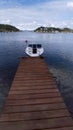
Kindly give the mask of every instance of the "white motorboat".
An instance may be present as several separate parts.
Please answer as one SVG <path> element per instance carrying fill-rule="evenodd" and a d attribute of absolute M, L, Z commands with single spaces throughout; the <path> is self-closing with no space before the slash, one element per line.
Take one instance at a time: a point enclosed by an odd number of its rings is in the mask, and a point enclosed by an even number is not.
<path fill-rule="evenodd" d="M 32 57 L 37 57 L 41 55 L 44 51 L 44 50 L 41 44 L 28 44 L 25 51 L 27 55 L 28 55 Z"/>

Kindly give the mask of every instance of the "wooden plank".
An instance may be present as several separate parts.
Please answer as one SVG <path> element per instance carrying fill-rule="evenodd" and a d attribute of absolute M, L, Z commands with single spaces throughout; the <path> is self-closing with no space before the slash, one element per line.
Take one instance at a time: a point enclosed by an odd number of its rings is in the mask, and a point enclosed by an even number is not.
<path fill-rule="evenodd" d="M 45 85 L 39 85 L 41 86 L 35 85 L 30 87 L 29 85 L 22 84 L 22 86 L 19 85 L 21 84 L 17 84 L 16 86 L 11 88 L 11 92 L 13 90 L 26 90 L 31 89 L 29 90 L 36 89 L 34 90 L 39 89 L 55 89 L 56 87 L 56 85 L 49 85 L 43 86 Z"/>
<path fill-rule="evenodd" d="M 2 113 L 2 117 L 0 121 L 0 122 L 3 121 L 1 122 L 5 121 L 9 121 L 7 122 L 14 121 L 22 121 L 31 120 L 35 120 L 39 119 L 37 120 L 44 119 L 49 119 L 54 118 L 65 117 L 69 117 L 70 116 L 67 110 L 65 109 L 63 110 L 58 110 L 50 111 L 52 110 L 48 111 L 40 111 L 36 112 L 38 111 L 34 112 L 29 113 L 31 112 L 22 113 L 24 112 L 17 113 L 3 114 Z"/>
<path fill-rule="evenodd" d="M 41 93 L 51 93 L 60 92 L 56 89 L 43 89 L 37 90 L 33 89 L 35 90 L 27 90 L 29 91 L 25 90 L 21 90 L 17 91 L 16 89 L 16 91 L 14 90 L 9 92 L 9 94 L 32 94 L 36 93 L 34 94 Z"/>
<path fill-rule="evenodd" d="M 44 111 L 49 110 L 47 111 L 53 110 L 57 110 L 66 109 L 66 107 L 64 103 L 55 103 L 51 104 L 43 104 L 45 105 L 41 104 L 29 105 L 25 105 L 25 104 L 20 106 L 14 105 L 16 106 L 12 106 L 6 105 L 4 110 L 3 113 L 7 113 L 20 112 L 25 112 L 38 111 Z"/>
<path fill-rule="evenodd" d="M 12 105 L 10 106 L 15 105 L 22 105 L 26 104 L 24 105 L 35 104 L 39 104 L 52 103 L 56 103 L 63 102 L 62 98 L 60 97 L 58 98 L 54 98 L 48 99 L 50 98 L 38 99 L 33 99 L 29 100 L 25 99 L 26 100 L 19 100 L 21 99 L 17 100 L 7 100 L 6 104 L 7 102 L 7 105 Z"/>
<path fill-rule="evenodd" d="M 35 93 L 31 94 L 25 94 L 27 95 L 23 94 L 9 94 L 8 98 L 9 100 L 14 99 L 16 100 L 19 99 L 17 100 L 21 99 L 19 100 L 23 99 L 21 100 L 26 99 L 36 99 L 37 98 L 38 99 L 43 98 L 55 98 L 60 97 L 60 94 L 58 93 L 53 93 L 53 97 L 52 96 L 52 94 L 50 93 L 42 93 L 38 94 L 40 93 L 34 94 Z"/>
<path fill-rule="evenodd" d="M 71 118 L 69 117 L 62 118 L 64 117 L 60 118 L 48 119 L 44 120 L 46 119 L 42 120 L 34 120 L 26 121 L 12 122 L 2 122 L 4 123 L 0 122 L 0 129 L 3 130 L 39 130 L 40 129 L 41 130 L 46 128 L 49 129 L 53 128 L 54 129 L 62 127 L 71 127 L 69 126 L 73 127 L 73 122 Z"/>

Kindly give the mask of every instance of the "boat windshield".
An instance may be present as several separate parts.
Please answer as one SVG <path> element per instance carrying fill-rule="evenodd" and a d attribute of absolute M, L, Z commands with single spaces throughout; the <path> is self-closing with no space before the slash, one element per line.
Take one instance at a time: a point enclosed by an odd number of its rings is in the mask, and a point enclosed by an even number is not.
<path fill-rule="evenodd" d="M 28 47 L 32 47 L 32 44 L 29 44 Z"/>
<path fill-rule="evenodd" d="M 33 49 L 37 48 L 41 48 L 43 46 L 40 44 L 29 44 L 28 47 L 32 47 Z"/>
<path fill-rule="evenodd" d="M 41 48 L 42 47 L 41 44 L 37 44 L 37 48 Z"/>
<path fill-rule="evenodd" d="M 36 44 L 33 44 L 33 48 L 36 48 Z"/>

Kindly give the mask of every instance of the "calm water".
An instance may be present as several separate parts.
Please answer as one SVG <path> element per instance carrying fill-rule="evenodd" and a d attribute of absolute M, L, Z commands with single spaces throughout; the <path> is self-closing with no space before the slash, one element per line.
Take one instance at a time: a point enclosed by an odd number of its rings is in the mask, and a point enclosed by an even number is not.
<path fill-rule="evenodd" d="M 58 87 L 63 97 L 65 102 L 68 107 L 68 108 L 72 115 L 73 117 L 73 34 L 69 33 L 63 33 L 53 34 L 43 33 L 25 32 L 18 32 L 16 33 L 0 33 L 0 112 L 2 109 L 2 107 L 4 103 L 11 85 L 12 79 L 13 81 L 14 75 L 15 73 L 21 57 L 26 55 L 24 50 L 25 50 L 26 45 L 25 42 L 26 38 L 30 43 L 40 43 L 43 45 L 44 49 L 45 50 L 43 55 L 45 58 L 45 60 L 49 67 L 51 72 L 52 72 L 58 84 Z"/>

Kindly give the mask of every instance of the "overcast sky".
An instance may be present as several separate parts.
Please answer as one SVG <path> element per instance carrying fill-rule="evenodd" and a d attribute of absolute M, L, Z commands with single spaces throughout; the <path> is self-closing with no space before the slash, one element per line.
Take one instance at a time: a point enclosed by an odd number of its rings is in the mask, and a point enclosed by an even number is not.
<path fill-rule="evenodd" d="M 18 27 L 18 28 L 23 30 L 34 29 L 40 26 L 45 26 L 62 27 L 60 28 L 64 27 L 68 27 L 73 28 L 73 0 L 0 0 L 0 23 L 6 24 L 10 24 L 15 26 Z"/>

